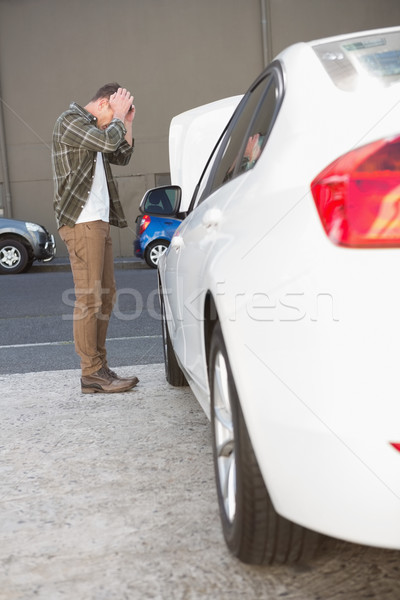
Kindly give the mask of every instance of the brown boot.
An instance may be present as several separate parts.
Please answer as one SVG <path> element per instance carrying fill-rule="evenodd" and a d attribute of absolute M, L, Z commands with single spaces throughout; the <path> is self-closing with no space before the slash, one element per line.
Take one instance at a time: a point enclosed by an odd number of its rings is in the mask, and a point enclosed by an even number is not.
<path fill-rule="evenodd" d="M 133 387 L 134 387 L 139 383 L 139 379 L 135 376 L 129 377 L 122 377 L 113 371 L 107 366 L 103 366 L 103 368 L 112 379 L 115 379 L 119 381 L 131 382 L 132 386 Z"/>
<path fill-rule="evenodd" d="M 111 377 L 106 369 L 103 367 L 96 372 L 87 376 L 82 376 L 81 381 L 81 387 L 82 393 L 120 393 L 131 390 L 136 384 L 131 380 L 122 380 Z"/>

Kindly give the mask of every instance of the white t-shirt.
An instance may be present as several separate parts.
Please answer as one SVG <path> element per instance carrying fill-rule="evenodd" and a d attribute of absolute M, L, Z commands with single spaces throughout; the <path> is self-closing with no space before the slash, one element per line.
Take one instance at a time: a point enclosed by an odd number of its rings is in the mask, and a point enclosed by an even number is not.
<path fill-rule="evenodd" d="M 105 222 L 109 222 L 109 196 L 103 160 L 102 153 L 98 151 L 95 161 L 96 163 L 92 186 L 88 199 L 83 209 L 75 224 L 101 220 Z"/>

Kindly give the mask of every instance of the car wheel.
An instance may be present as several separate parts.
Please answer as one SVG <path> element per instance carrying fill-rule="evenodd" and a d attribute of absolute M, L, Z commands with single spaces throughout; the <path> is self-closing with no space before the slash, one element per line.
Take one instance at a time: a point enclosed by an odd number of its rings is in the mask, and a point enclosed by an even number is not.
<path fill-rule="evenodd" d="M 145 253 L 145 260 L 148 265 L 153 268 L 157 268 L 158 263 L 161 256 L 165 252 L 169 245 L 169 241 L 165 240 L 157 240 L 150 243 L 147 247 Z"/>
<path fill-rule="evenodd" d="M 162 331 L 163 343 L 164 359 L 166 379 L 172 386 L 179 387 L 187 386 L 188 384 L 186 379 L 177 361 L 168 330 L 163 293 L 161 290 L 160 297 L 161 313 Z"/>
<path fill-rule="evenodd" d="M 29 259 L 23 271 L 25 273 L 29 271 L 32 267 L 34 260 L 35 259 Z M 45 260 L 42 261 L 45 262 Z"/>
<path fill-rule="evenodd" d="M 29 263 L 29 256 L 28 251 L 24 244 L 14 239 L 4 239 L 0 241 L 0 273 L 17 274 L 23 272 L 27 267 Z"/>
<path fill-rule="evenodd" d="M 229 550 L 243 562 L 251 564 L 280 563 L 294 563 L 311 555 L 315 549 L 319 535 L 289 521 L 276 513 L 263 480 L 253 449 L 241 409 L 221 330 L 220 324 L 216 323 L 211 342 L 209 371 L 211 395 L 211 416 L 214 462 L 218 499 L 224 537 Z"/>

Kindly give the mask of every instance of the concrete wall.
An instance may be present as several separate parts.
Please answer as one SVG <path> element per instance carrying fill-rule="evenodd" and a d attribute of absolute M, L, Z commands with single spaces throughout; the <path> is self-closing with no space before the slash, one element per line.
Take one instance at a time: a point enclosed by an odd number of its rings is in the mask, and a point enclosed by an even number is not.
<path fill-rule="evenodd" d="M 400 2 L 396 0 L 268 0 L 271 28 L 271 48 L 274 55 L 292 43 L 311 40 L 334 35 L 343 34 L 375 28 L 396 26 L 400 24 Z"/>
<path fill-rule="evenodd" d="M 128 167 L 116 169 L 122 200 L 130 226 L 124 230 L 113 229 L 115 255 L 131 256 L 138 204 L 145 190 L 163 180 L 168 172 L 168 128 L 172 116 L 195 106 L 244 91 L 264 66 L 262 25 L 263 7 L 266 15 L 266 48 L 269 60 L 283 48 L 293 42 L 376 27 L 400 24 L 400 1 L 393 0 L 67 0 L 0 0 L 0 84 L 11 189 L 13 217 L 41 222 L 54 233 L 56 229 L 52 206 L 53 189 L 50 158 L 51 137 L 54 121 L 72 100 L 84 105 L 102 83 L 116 80 L 134 92 L 137 111 L 134 127 L 136 147 L 133 159 Z M 66 255 L 66 249 L 58 237 L 59 255 Z M 4 179 L 0 161 L 0 184 Z M 4 184 L 0 200 L 4 204 Z"/>

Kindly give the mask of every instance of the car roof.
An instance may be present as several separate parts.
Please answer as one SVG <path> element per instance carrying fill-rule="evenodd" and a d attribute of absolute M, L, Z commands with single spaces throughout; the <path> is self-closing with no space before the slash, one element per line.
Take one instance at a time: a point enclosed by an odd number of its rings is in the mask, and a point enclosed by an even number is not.
<path fill-rule="evenodd" d="M 368 79 L 383 87 L 388 87 L 393 84 L 400 82 L 400 27 L 391 27 L 334 36 L 295 44 L 282 51 L 276 58 L 284 63 L 292 58 L 294 53 L 304 53 L 308 49 L 313 56 L 318 58 L 318 62 L 330 79 L 333 84 L 338 88 L 348 92 L 357 91 Z"/>

